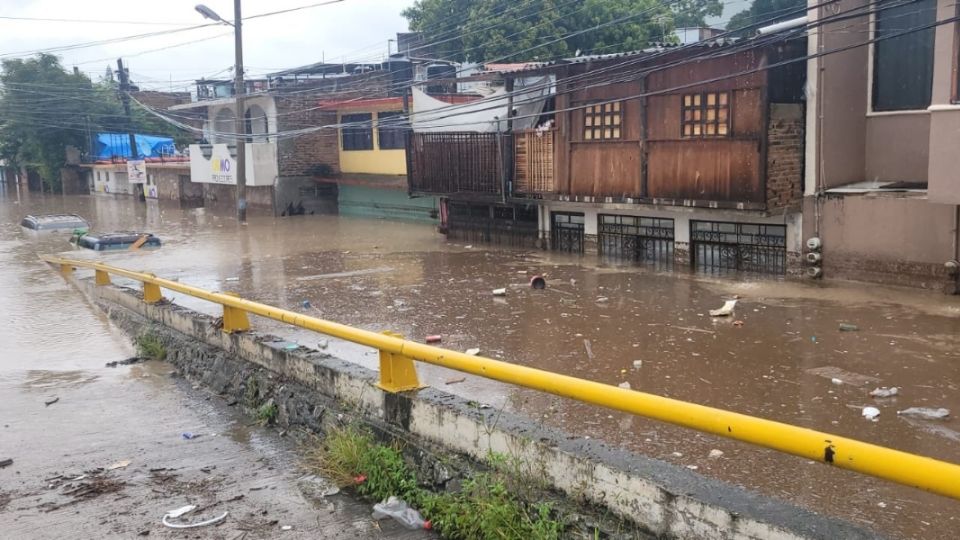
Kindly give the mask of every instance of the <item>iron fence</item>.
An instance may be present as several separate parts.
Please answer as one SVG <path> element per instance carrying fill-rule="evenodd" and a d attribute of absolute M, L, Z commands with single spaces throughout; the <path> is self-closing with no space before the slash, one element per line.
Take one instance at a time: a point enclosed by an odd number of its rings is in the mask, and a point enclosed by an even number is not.
<path fill-rule="evenodd" d="M 552 224 L 551 231 L 551 249 L 555 251 L 561 251 L 575 253 L 583 253 L 584 249 L 585 219 L 583 213 L 551 212 L 551 219 Z"/>
<path fill-rule="evenodd" d="M 691 263 L 697 270 L 715 273 L 738 271 L 767 274 L 784 274 L 786 270 L 786 226 L 742 223 L 691 220 L 690 227 L 692 258 Z"/>
<path fill-rule="evenodd" d="M 601 256 L 644 263 L 654 263 L 660 265 L 671 265 L 674 255 L 674 220 L 667 218 L 656 218 L 633 216 L 600 214 L 598 218 L 598 249 Z"/>

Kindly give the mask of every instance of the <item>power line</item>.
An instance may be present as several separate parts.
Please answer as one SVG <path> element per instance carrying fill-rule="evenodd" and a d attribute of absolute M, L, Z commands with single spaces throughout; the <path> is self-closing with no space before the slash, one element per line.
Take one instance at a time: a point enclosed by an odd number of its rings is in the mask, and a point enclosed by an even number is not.
<path fill-rule="evenodd" d="M 340 124 L 338 125 L 330 125 L 320 126 L 291 131 L 289 133 L 294 135 L 300 132 L 308 132 L 311 130 L 322 129 L 336 127 L 362 127 L 358 124 Z M 820 20 L 815 23 L 818 27 L 838 19 L 838 15 L 832 18 L 825 18 Z M 634 62 L 647 62 L 651 60 L 653 55 L 648 55 L 633 61 Z M 611 66 L 609 68 L 620 67 L 631 62 L 622 62 Z M 668 54 L 673 52 L 682 48 L 682 47 L 671 49 L 663 54 Z M 585 75 L 595 75 L 598 70 L 594 70 L 584 74 Z M 757 46 L 757 41 L 747 43 L 748 46 Z M 276 134 L 269 134 L 272 135 L 287 136 L 287 132 Z M 845 12 L 839 15 L 841 15 L 849 17 L 849 12 Z M 692 61 L 697 60 L 697 58 L 691 58 L 684 61 Z M 857 14 L 856 17 L 863 17 L 865 14 Z M 656 69 L 663 69 L 665 66 L 657 66 Z M 609 84 L 609 81 L 605 81 L 599 84 Z M 455 114 L 451 114 L 448 117 L 458 116 Z M 615 101 L 619 101 L 621 99 L 630 99 L 628 98 L 621 98 Z M 529 91 L 529 89 L 524 89 L 521 91 Z M 574 87 L 570 91 L 576 90 Z M 574 77 L 569 78 L 574 80 Z M 236 134 L 231 135 L 236 136 Z"/>
<path fill-rule="evenodd" d="M 22 51 L 0 54 L 0 57 L 19 56 L 29 56 L 42 53 L 59 52 L 115 43 L 166 35 L 203 28 L 222 25 L 220 23 L 205 23 L 181 28 L 100 40 L 52 47 L 30 51 Z M 242 19 L 244 21 L 282 14 L 339 3 L 346 0 L 329 0 L 325 2 L 317 3 L 297 7 L 252 15 Z"/>
<path fill-rule="evenodd" d="M 837 53 L 915 32 L 954 22 L 960 18 L 955 17 L 950 19 L 939 21 L 929 24 L 882 36 L 859 43 L 815 54 L 807 55 L 752 69 L 677 86 L 670 88 L 628 96 L 624 96 L 598 103 L 591 103 L 590 106 L 662 94 L 710 83 L 743 76 L 819 57 Z M 358 127 L 373 127 L 370 121 L 360 123 L 345 123 L 319 126 L 297 130 L 268 134 L 270 137 L 286 138 L 329 128 Z M 847 11 L 836 16 L 819 19 L 806 25 L 799 30 L 805 30 L 809 27 L 819 26 L 852 17 L 863 17 L 869 14 L 859 13 L 853 16 Z M 586 104 L 552 111 L 555 113 L 571 111 L 584 108 Z M 515 120 L 524 118 L 539 117 L 540 113 L 513 117 Z M 683 62 L 698 61 L 702 59 L 696 57 L 683 60 Z M 665 69 L 665 66 L 654 66 L 650 71 Z M 230 135 L 236 138 L 237 134 L 217 133 L 221 135 Z M 649 61 L 650 57 L 643 57 L 638 60 Z M 749 46 L 756 47 L 757 42 L 753 41 Z M 455 113 L 447 117 L 460 116 Z M 889 5 L 880 9 L 890 9 Z M 610 84 L 606 81 L 598 84 Z M 591 75 L 592 71 L 584 74 Z M 478 111 L 474 109 L 470 113 Z M 496 106 L 489 108 L 500 108 Z"/>
<path fill-rule="evenodd" d="M 87 24 L 112 24 L 135 25 L 175 26 L 185 26 L 190 23 L 158 22 L 159 21 L 117 20 L 79 19 L 57 18 L 25 17 L 14 16 L 0 16 L 0 19 L 5 20 L 30 21 L 39 22 L 61 22 Z"/>

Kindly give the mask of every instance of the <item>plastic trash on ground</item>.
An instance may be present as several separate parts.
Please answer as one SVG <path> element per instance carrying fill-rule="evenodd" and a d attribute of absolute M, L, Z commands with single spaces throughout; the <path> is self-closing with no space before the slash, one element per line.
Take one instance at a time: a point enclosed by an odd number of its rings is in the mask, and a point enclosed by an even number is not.
<path fill-rule="evenodd" d="M 943 408 L 939 408 L 911 407 L 897 412 L 898 415 L 907 416 L 930 420 L 939 420 L 946 419 L 950 414 L 949 409 Z"/>
<path fill-rule="evenodd" d="M 862 409 L 862 415 L 869 420 L 875 420 L 880 414 L 880 410 L 874 407 L 867 406 Z"/>
<path fill-rule="evenodd" d="M 216 524 L 226 519 L 229 513 L 225 512 L 217 517 L 194 523 L 181 523 L 169 521 L 173 519 L 179 518 L 195 510 L 198 507 L 194 505 L 187 505 L 167 512 L 161 520 L 162 524 L 169 528 L 178 529 L 184 529 L 202 527 Z"/>
<path fill-rule="evenodd" d="M 495 296 L 506 296 L 506 288 L 493 289 L 492 294 Z"/>
<path fill-rule="evenodd" d="M 732 314 L 737 303 L 737 300 L 727 300 L 722 307 L 709 311 L 710 316 L 715 317 L 721 317 L 728 316 Z"/>
<path fill-rule="evenodd" d="M 431 528 L 429 522 L 424 520 L 418 511 L 412 508 L 404 501 L 393 496 L 373 506 L 372 518 L 378 520 L 388 517 L 392 518 L 406 528 L 411 530 Z"/>
<path fill-rule="evenodd" d="M 469 355 L 474 356 L 478 355 L 480 353 L 480 349 L 478 348 L 470 348 L 465 351 L 465 354 Z"/>

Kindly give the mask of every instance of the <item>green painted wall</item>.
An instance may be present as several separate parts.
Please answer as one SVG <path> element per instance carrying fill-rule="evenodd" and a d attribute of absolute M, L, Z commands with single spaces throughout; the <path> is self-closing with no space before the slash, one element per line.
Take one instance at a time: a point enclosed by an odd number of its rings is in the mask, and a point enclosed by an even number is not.
<path fill-rule="evenodd" d="M 397 219 L 431 223 L 439 223 L 439 200 L 435 197 L 426 197 L 410 198 L 405 191 L 393 189 L 374 188 L 370 187 L 340 184 L 339 189 L 338 207 L 340 215 Z"/>

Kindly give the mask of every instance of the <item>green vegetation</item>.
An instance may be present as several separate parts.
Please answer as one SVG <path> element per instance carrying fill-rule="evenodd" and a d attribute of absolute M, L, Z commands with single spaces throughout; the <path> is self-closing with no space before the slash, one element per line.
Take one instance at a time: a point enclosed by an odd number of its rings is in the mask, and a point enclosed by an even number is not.
<path fill-rule="evenodd" d="M 260 403 L 259 386 L 258 380 L 255 377 L 251 376 L 246 379 L 243 404 L 250 409 L 257 409 Z"/>
<path fill-rule="evenodd" d="M 805 12 L 801 11 L 806 4 L 805 0 L 754 0 L 750 7 L 732 16 L 726 26 L 729 31 L 737 31 L 741 35 L 752 35 L 756 33 L 757 27 L 803 16 Z M 747 30 L 741 30 L 751 25 L 759 25 Z"/>
<path fill-rule="evenodd" d="M 511 62 L 554 59 L 559 56 L 573 56 L 578 50 L 585 54 L 599 54 L 644 49 L 654 42 L 671 42 L 674 27 L 703 26 L 706 18 L 722 15 L 723 3 L 719 0 L 680 0 L 673 2 L 661 2 L 657 0 L 585 0 L 581 2 L 549 0 L 417 0 L 414 5 L 402 12 L 411 30 L 424 32 L 425 43 L 435 43 L 431 50 L 434 54 L 459 61 L 486 61 L 501 60 Z"/>
<path fill-rule="evenodd" d="M 89 135 L 98 132 L 127 132 L 128 122 L 119 99 L 117 83 L 110 77 L 95 83 L 83 73 L 67 71 L 62 65 L 58 57 L 48 54 L 40 54 L 32 58 L 3 59 L 0 71 L 0 157 L 13 167 L 26 166 L 37 170 L 49 189 L 56 190 L 60 187 L 60 169 L 64 166 L 66 157 L 65 150 L 69 144 L 85 152 L 90 146 Z M 136 106 L 132 113 L 133 128 L 140 133 L 172 136 L 181 144 L 191 139 L 184 133 Z"/>
<path fill-rule="evenodd" d="M 262 405 L 257 409 L 256 416 L 258 422 L 262 425 L 270 425 L 275 423 L 278 413 L 278 406 L 273 402 L 271 401 Z"/>
<path fill-rule="evenodd" d="M 405 463 L 400 447 L 378 444 L 371 434 L 355 428 L 343 428 L 330 433 L 324 441 L 318 441 L 307 450 L 306 461 L 307 467 L 343 485 L 355 485 L 358 495 L 369 501 L 378 502 L 392 496 L 399 497 L 418 510 L 445 539 L 488 539 L 546 540 L 559 538 L 564 526 L 554 518 L 552 506 L 547 503 L 529 504 L 519 499 L 511 486 L 525 481 L 521 478 L 510 478 L 504 471 L 513 470 L 509 467 L 497 467 L 510 463 L 507 459 L 494 455 L 494 471 L 473 475 L 465 480 L 460 491 L 436 493 L 419 486 L 414 473 Z"/>
<path fill-rule="evenodd" d="M 139 336 L 135 339 L 135 344 L 138 356 L 150 360 L 162 360 L 166 358 L 166 350 L 164 345 L 155 334 L 147 332 Z"/>

